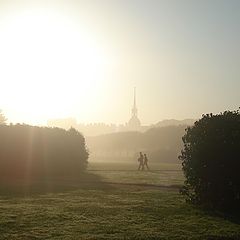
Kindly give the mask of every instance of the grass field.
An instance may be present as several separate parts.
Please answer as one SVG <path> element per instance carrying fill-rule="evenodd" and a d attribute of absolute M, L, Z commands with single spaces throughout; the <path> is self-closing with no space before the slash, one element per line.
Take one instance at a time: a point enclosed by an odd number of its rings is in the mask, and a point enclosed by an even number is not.
<path fill-rule="evenodd" d="M 185 203 L 178 190 L 183 181 L 183 176 L 177 165 L 168 165 L 151 166 L 152 170 L 148 172 L 138 172 L 135 165 L 107 163 L 91 163 L 89 167 L 89 173 L 79 179 L 72 179 L 68 181 L 54 180 L 38 183 L 33 186 L 21 183 L 7 184 L 1 183 L 0 210 L 0 239 L 210 239 L 214 240 L 221 239 L 240 239 L 240 224 L 210 213 L 204 212 Z"/>
<path fill-rule="evenodd" d="M 138 166 L 134 163 L 104 163 L 94 163 L 90 163 L 89 167 L 89 171 L 98 175 L 102 177 L 102 181 L 109 183 L 116 183 L 144 185 L 170 186 L 182 186 L 184 179 L 183 174 L 181 169 L 181 165 L 177 164 L 151 164 L 150 167 L 151 167 L 149 171 L 136 171 Z"/>

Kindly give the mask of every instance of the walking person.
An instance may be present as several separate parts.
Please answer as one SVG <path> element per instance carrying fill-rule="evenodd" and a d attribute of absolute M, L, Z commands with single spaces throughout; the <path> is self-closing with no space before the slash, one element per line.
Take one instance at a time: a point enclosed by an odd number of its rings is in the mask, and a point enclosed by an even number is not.
<path fill-rule="evenodd" d="M 149 170 L 148 161 L 147 155 L 145 154 L 144 153 L 143 164 L 143 170 L 145 165 L 148 171 Z"/>
<path fill-rule="evenodd" d="M 139 165 L 138 170 L 144 170 L 144 164 L 143 166 L 144 158 L 142 152 L 139 153 L 140 155 L 138 159 Z"/>

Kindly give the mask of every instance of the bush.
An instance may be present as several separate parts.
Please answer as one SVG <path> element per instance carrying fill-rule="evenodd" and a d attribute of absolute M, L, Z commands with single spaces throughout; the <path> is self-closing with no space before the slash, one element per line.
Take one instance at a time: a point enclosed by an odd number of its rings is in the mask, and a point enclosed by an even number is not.
<path fill-rule="evenodd" d="M 26 178 L 30 179 L 54 177 L 60 177 L 75 176 L 86 169 L 87 165 L 88 153 L 86 149 L 84 137 L 74 129 L 70 129 L 69 131 L 57 128 L 52 128 L 36 127 L 18 124 L 16 125 L 0 125 L 0 177 L 13 179 L 18 178 Z"/>
<path fill-rule="evenodd" d="M 203 205 L 208 208 L 229 211 L 239 210 L 240 202 L 240 116 L 239 111 L 227 111 L 217 115 L 210 114 L 204 115 L 199 121 L 195 122 L 194 126 L 186 129 L 186 133 L 183 138 L 184 147 L 179 158 L 182 162 L 183 169 L 186 179 L 182 192 L 186 196 L 186 200 L 190 202 Z"/>

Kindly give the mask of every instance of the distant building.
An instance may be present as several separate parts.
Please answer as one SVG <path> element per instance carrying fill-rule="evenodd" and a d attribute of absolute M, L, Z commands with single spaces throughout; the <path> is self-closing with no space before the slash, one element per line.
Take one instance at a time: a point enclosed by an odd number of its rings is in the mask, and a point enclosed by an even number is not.
<path fill-rule="evenodd" d="M 57 127 L 62 128 L 67 130 L 71 128 L 72 127 L 76 128 L 77 126 L 77 122 L 75 118 L 66 118 L 62 119 L 54 119 L 48 120 L 47 125 L 50 127 Z"/>
<path fill-rule="evenodd" d="M 73 118 L 65 118 L 61 119 L 53 119 L 48 121 L 48 126 L 51 127 L 57 127 L 62 128 L 67 130 L 71 128 L 72 127 L 76 129 L 82 133 L 87 136 L 92 136 L 106 134 L 116 132 L 117 127 L 113 124 L 95 123 L 84 124 L 78 123 L 77 124 L 77 120 Z"/>
<path fill-rule="evenodd" d="M 141 122 L 138 117 L 138 111 L 136 101 L 136 88 L 134 88 L 134 94 L 133 105 L 131 113 L 131 117 L 127 123 L 119 125 L 114 124 L 96 123 L 92 123 L 84 124 L 78 123 L 76 119 L 74 118 L 57 119 L 53 119 L 48 121 L 48 126 L 51 127 L 58 127 L 63 128 L 67 130 L 72 127 L 73 127 L 82 133 L 86 136 L 93 136 L 106 134 L 118 132 L 122 132 L 133 131 L 144 132 L 151 128 L 154 128 L 170 126 L 175 126 L 184 125 L 189 126 L 193 125 L 196 120 L 192 119 L 178 120 L 173 119 L 163 120 L 155 124 L 149 125 L 142 125 Z"/>
<path fill-rule="evenodd" d="M 74 118 L 52 119 L 48 121 L 48 126 L 51 127 L 58 127 L 63 128 L 67 130 L 72 127 L 73 127 L 87 136 L 92 136 L 106 134 L 117 132 L 136 131 L 143 131 L 147 130 L 148 126 L 141 126 L 141 123 L 138 117 L 138 111 L 136 103 L 136 88 L 134 88 L 134 98 L 133 105 L 131 113 L 131 117 L 129 121 L 125 124 L 119 125 L 118 126 L 114 124 L 94 123 L 84 124 L 78 123 L 76 119 Z"/>
<path fill-rule="evenodd" d="M 138 112 L 136 104 L 136 88 L 134 88 L 134 101 L 132 109 L 132 114 L 130 119 L 127 124 L 127 126 L 126 126 L 128 130 L 133 131 L 137 131 L 141 130 L 141 123 L 138 117 Z"/>

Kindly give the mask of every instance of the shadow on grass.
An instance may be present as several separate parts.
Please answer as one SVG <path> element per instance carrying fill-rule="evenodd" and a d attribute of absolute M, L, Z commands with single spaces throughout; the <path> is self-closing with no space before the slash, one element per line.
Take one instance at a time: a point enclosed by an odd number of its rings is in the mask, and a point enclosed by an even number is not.
<path fill-rule="evenodd" d="M 98 189 L 103 190 L 109 190 L 113 188 L 109 183 L 103 182 L 101 176 L 92 173 L 87 172 L 79 174 L 77 177 L 71 177 L 71 176 L 59 178 L 32 179 L 31 180 L 27 179 L 9 179 L 5 178 L 5 179 L 0 178 L 0 195 L 24 195 L 41 194 L 55 192 L 60 192 L 73 191 L 79 189 L 94 190 Z"/>
<path fill-rule="evenodd" d="M 197 209 L 206 215 L 216 218 L 221 218 L 225 220 L 229 221 L 236 224 L 240 224 L 240 215 L 239 211 L 222 211 L 215 209 L 210 209 L 203 206 L 195 205 L 190 203 L 190 206 L 196 209 Z M 213 236 L 208 239 L 218 239 L 217 237 Z M 236 238 L 228 238 L 229 240 L 233 239 L 235 240 Z M 239 240 L 240 240 L 240 234 L 237 238 Z M 226 239 L 224 238 L 218 238 L 221 239 Z"/>
<path fill-rule="evenodd" d="M 204 239 L 209 240 L 239 240 L 240 238 L 240 236 L 231 236 L 233 237 L 225 236 L 206 236 L 206 238 Z"/>

